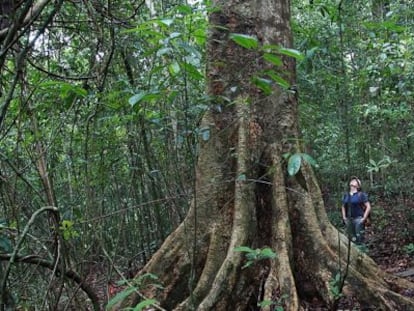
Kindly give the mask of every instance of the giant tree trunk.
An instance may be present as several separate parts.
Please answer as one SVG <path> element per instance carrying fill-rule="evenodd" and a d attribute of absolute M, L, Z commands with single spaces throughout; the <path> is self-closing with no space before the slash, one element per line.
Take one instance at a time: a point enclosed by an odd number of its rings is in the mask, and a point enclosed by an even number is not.
<path fill-rule="evenodd" d="M 269 68 L 259 51 L 238 46 L 228 37 L 232 33 L 240 33 L 257 37 L 261 45 L 276 44 L 285 47 L 291 47 L 289 0 L 260 0 L 241 1 L 215 0 L 219 9 L 210 16 L 210 32 L 208 50 L 208 94 L 213 98 L 210 111 L 203 117 L 201 129 L 210 133 L 210 139 L 201 143 L 196 176 L 196 193 L 190 210 L 184 221 L 166 240 L 159 250 L 146 265 L 141 273 L 149 272 L 158 276 L 165 289 L 144 290 L 145 297 L 155 297 L 165 310 L 254 310 L 259 302 L 265 300 L 283 303 L 285 310 L 297 310 L 301 308 L 301 301 L 314 297 L 323 300 L 327 306 L 335 306 L 330 283 L 340 269 L 344 271 L 348 241 L 330 223 L 325 212 L 321 194 L 311 168 L 305 163 L 294 177 L 288 176 L 283 154 L 299 152 L 297 121 L 297 102 L 294 94 L 274 86 L 272 94 L 267 96 L 251 84 L 252 78 Z M 406 310 L 414 308 L 414 302 L 400 294 L 404 289 L 413 288 L 413 284 L 391 277 L 380 271 L 371 259 L 352 246 L 345 292 L 358 298 L 360 302 L 384 310 Z M 252 249 L 269 247 L 277 253 L 277 259 L 262 260 L 247 268 L 242 268 L 246 261 L 243 253 L 233 250 L 239 246 L 247 246 Z M 284 58 L 279 72 L 293 85 L 295 74 L 293 59 Z M 123 306 L 134 306 L 140 297 L 134 294 L 122 302 Z"/>

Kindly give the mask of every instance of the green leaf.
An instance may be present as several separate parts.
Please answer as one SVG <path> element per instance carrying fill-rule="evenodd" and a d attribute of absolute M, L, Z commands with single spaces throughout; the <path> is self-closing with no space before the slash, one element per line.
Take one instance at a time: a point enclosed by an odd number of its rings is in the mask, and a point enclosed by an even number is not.
<path fill-rule="evenodd" d="M 335 280 L 336 282 L 340 282 L 342 277 L 341 273 L 338 272 L 335 276 Z"/>
<path fill-rule="evenodd" d="M 145 310 L 143 309 L 154 304 L 157 302 L 155 299 L 147 299 L 143 301 L 138 304 L 133 310 L 136 311 L 140 311 Z"/>
<path fill-rule="evenodd" d="M 170 26 L 172 25 L 174 21 L 172 20 L 174 19 L 163 19 L 159 21 L 161 22 L 161 23 L 169 27 Z"/>
<path fill-rule="evenodd" d="M 206 41 L 206 34 L 204 29 L 200 28 L 194 31 L 193 35 L 198 45 L 204 45 Z"/>
<path fill-rule="evenodd" d="M 107 310 L 111 309 L 111 308 L 137 290 L 137 288 L 135 287 L 130 287 L 120 292 L 109 301 L 106 307 Z"/>
<path fill-rule="evenodd" d="M 320 48 L 317 46 L 314 47 L 306 51 L 306 58 L 310 59 L 310 58 L 314 57 L 314 56 L 316 53 Z"/>
<path fill-rule="evenodd" d="M 169 38 L 174 39 L 181 36 L 182 34 L 179 32 L 172 32 L 169 36 Z"/>
<path fill-rule="evenodd" d="M 288 164 L 288 172 L 290 176 L 293 176 L 297 174 L 301 166 L 301 163 L 302 157 L 300 153 L 295 153 L 297 154 L 293 154 L 289 159 Z"/>
<path fill-rule="evenodd" d="M 172 51 L 174 51 L 170 48 L 162 48 L 158 50 L 156 54 L 157 56 L 161 56 L 167 54 L 172 54 Z"/>
<path fill-rule="evenodd" d="M 234 41 L 237 44 L 245 48 L 250 49 L 256 49 L 258 46 L 258 41 L 256 37 L 243 34 L 231 33 L 230 35 L 230 39 Z"/>
<path fill-rule="evenodd" d="M 192 9 L 191 6 L 187 5 L 180 5 L 177 7 L 177 11 L 184 14 L 190 14 L 192 13 Z"/>
<path fill-rule="evenodd" d="M 141 92 L 137 94 L 136 94 L 129 98 L 128 103 L 129 101 L 129 103 L 132 107 L 134 106 L 142 100 L 147 94 L 147 92 Z"/>
<path fill-rule="evenodd" d="M 254 77 L 253 79 L 253 83 L 260 89 L 264 92 L 265 95 L 270 95 L 272 92 L 272 84 L 271 80 L 270 80 L 263 78 L 258 77 Z"/>
<path fill-rule="evenodd" d="M 138 284 L 142 283 L 142 281 L 148 279 L 153 280 L 155 280 L 153 281 L 158 280 L 158 276 L 154 274 L 150 273 L 146 273 L 142 275 L 141 275 L 137 278 L 134 280 L 138 282 Z"/>
<path fill-rule="evenodd" d="M 265 60 L 271 63 L 276 66 L 278 66 L 282 65 L 282 63 L 281 59 L 277 56 L 273 54 L 269 53 L 265 53 L 263 57 Z"/>
<path fill-rule="evenodd" d="M 276 254 L 272 249 L 268 248 L 265 248 L 261 250 L 261 252 L 260 256 L 263 258 L 269 259 L 273 259 L 276 258 Z"/>
<path fill-rule="evenodd" d="M 190 76 L 190 77 L 196 80 L 202 80 L 204 77 L 198 70 L 194 65 L 184 62 L 183 62 L 179 64 L 181 65 L 181 66 Z"/>
<path fill-rule="evenodd" d="M 236 247 L 235 246 L 234 251 L 243 252 L 245 252 L 250 253 L 255 251 L 249 247 L 245 246 L 238 246 L 240 247 Z"/>
<path fill-rule="evenodd" d="M 318 168 L 319 166 L 314 158 L 310 156 L 310 155 L 306 153 L 303 153 L 301 154 L 303 159 L 312 166 Z"/>
<path fill-rule="evenodd" d="M 284 160 L 285 158 L 285 160 L 289 158 L 291 155 L 291 153 L 289 152 L 284 153 L 282 156 Z"/>
<path fill-rule="evenodd" d="M 277 74 L 276 72 L 272 70 L 265 71 L 265 73 L 275 82 L 280 86 L 286 89 L 288 89 L 290 86 L 289 82 L 288 82 Z"/>
<path fill-rule="evenodd" d="M 174 76 L 180 72 L 180 67 L 178 63 L 176 62 L 171 63 L 168 67 L 168 69 L 171 75 Z"/>
<path fill-rule="evenodd" d="M 138 93 L 131 97 L 128 102 L 133 107 L 138 103 L 145 100 L 147 101 L 151 101 L 152 100 L 157 99 L 161 96 L 159 92 L 158 91 L 148 92 L 143 91 L 143 92 Z"/>
<path fill-rule="evenodd" d="M 300 52 L 298 50 L 287 48 L 279 48 L 278 52 L 281 54 L 292 57 L 300 61 L 304 59 L 304 55 Z"/>
<path fill-rule="evenodd" d="M 7 236 L 0 236 L 0 250 L 5 253 L 11 253 L 13 249 L 10 240 Z"/>
<path fill-rule="evenodd" d="M 272 44 L 264 44 L 262 47 L 263 50 L 266 51 L 278 51 L 279 47 L 278 45 Z"/>
<path fill-rule="evenodd" d="M 148 93 L 144 98 L 144 100 L 149 101 L 158 100 L 161 96 L 161 94 L 157 91 L 153 91 L 155 92 Z"/>

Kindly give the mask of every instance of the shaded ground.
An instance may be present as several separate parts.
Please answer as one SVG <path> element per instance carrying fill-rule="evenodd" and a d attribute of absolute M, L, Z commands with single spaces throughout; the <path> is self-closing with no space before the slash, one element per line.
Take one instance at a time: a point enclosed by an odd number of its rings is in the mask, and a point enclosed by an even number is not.
<path fill-rule="evenodd" d="M 387 272 L 395 274 L 414 269 L 414 202 L 400 200 L 391 204 L 385 201 L 376 203 L 373 206 L 372 225 L 367 228 L 367 242 L 369 255 Z M 406 277 L 414 282 L 414 271 L 412 275 Z"/>

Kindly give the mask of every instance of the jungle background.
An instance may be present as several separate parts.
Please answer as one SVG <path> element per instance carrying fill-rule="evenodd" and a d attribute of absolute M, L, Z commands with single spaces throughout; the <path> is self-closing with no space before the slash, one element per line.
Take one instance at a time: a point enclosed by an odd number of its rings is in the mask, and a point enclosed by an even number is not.
<path fill-rule="evenodd" d="M 34 2 L 3 1 L 1 5 L 0 96 L 0 220 L 1 296 L 17 309 L 77 310 L 89 307 L 84 292 L 95 293 L 100 305 L 105 305 L 110 297 L 125 288 L 117 281 L 131 278 L 185 216 L 194 190 L 194 169 L 198 154 L 197 142 L 209 139 L 209 132 L 199 126 L 200 117 L 209 107 L 210 100 L 205 94 L 205 48 L 208 12 L 212 9 L 207 2 L 165 1 L 56 1 L 37 1 L 32 14 L 28 14 Z M 299 96 L 300 122 L 303 150 L 319 164 L 315 169 L 331 220 L 338 227 L 342 226 L 339 210 L 341 198 L 351 175 L 359 175 L 372 203 L 372 222 L 367 235 L 368 252 L 377 263 L 392 274 L 408 271 L 414 266 L 414 200 L 412 192 L 414 181 L 414 116 L 413 112 L 414 64 L 414 5 L 409 1 L 294 1 L 292 5 L 292 25 L 296 50 L 303 54 L 297 65 L 297 85 L 284 85 Z M 63 282 L 59 275 L 62 270 L 71 281 Z M 63 263 L 56 264 L 56 257 L 64 258 Z"/>

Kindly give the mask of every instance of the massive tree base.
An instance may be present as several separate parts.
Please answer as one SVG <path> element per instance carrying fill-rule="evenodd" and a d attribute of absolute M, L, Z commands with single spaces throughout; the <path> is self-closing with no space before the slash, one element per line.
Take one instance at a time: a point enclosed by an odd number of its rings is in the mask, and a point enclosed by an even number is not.
<path fill-rule="evenodd" d="M 335 293 L 346 273 L 343 293 L 357 298 L 361 306 L 368 306 L 378 310 L 414 310 L 414 301 L 403 295 L 414 290 L 414 284 L 381 271 L 374 261 L 349 242 L 327 219 L 319 188 L 310 168 L 304 164 L 296 177 L 287 177 L 282 166 L 283 161 L 277 146 L 268 146 L 261 159 L 268 169 L 257 174 L 263 178 L 256 180 L 238 178 L 234 183 L 205 183 L 218 172 L 209 163 L 220 163 L 210 157 L 201 159 L 198 183 L 206 185 L 205 190 L 200 190 L 186 219 L 169 237 L 140 273 L 149 272 L 158 276 L 165 289 L 146 288 L 140 295 L 130 295 L 117 309 L 136 305 L 142 297 L 155 297 L 159 303 L 159 309 L 170 310 L 259 310 L 258 304 L 264 301 L 269 303 L 261 310 L 274 310 L 274 306 L 281 306 L 286 310 L 302 310 L 301 301 L 322 300 L 327 309 L 335 310 L 339 297 Z M 243 253 L 233 250 L 238 246 L 247 246 L 253 249 L 269 247 L 276 252 L 278 258 L 258 261 L 246 268 L 242 268 L 247 260 Z M 242 164 L 244 143 L 239 131 L 239 173 L 245 171 Z M 229 188 L 235 192 L 230 201 L 220 193 L 228 194 Z"/>

